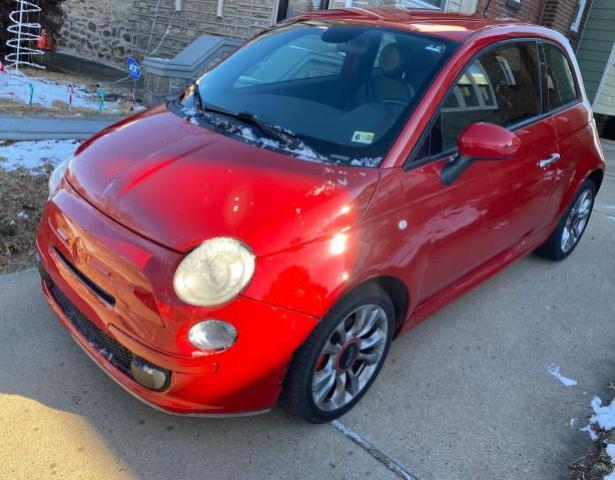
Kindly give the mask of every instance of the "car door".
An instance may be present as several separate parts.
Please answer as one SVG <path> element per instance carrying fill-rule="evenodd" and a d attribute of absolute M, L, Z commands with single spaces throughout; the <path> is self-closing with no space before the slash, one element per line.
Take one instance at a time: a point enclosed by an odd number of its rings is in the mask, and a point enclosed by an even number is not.
<path fill-rule="evenodd" d="M 551 185 L 540 172 L 539 161 L 556 153 L 556 136 L 552 119 L 542 118 L 541 88 L 538 47 L 534 41 L 504 43 L 488 49 L 470 63 L 448 94 L 416 154 L 412 158 L 407 177 L 407 194 L 411 201 L 407 211 L 421 218 L 421 230 L 429 240 L 428 262 L 424 272 L 420 297 L 425 300 L 436 294 L 495 257 L 518 249 L 542 223 L 545 206 L 549 198 Z M 440 178 L 441 168 L 455 152 L 457 136 L 465 127 L 476 122 L 490 122 L 513 130 L 522 142 L 516 155 L 504 160 L 476 161 L 450 185 L 443 185 Z"/>
<path fill-rule="evenodd" d="M 552 195 L 545 212 L 545 221 L 547 225 L 556 219 L 559 214 L 571 181 L 576 171 L 576 165 L 579 158 L 587 157 L 586 145 L 593 145 L 594 139 L 593 130 L 590 123 L 592 115 L 580 101 L 579 87 L 576 83 L 570 62 L 563 50 L 553 44 L 546 43 L 542 45 L 544 56 L 544 74 L 543 82 L 545 94 L 544 99 L 545 108 L 552 117 L 557 134 L 559 157 L 553 157 L 547 162 L 543 162 L 543 176 L 552 183 Z"/>

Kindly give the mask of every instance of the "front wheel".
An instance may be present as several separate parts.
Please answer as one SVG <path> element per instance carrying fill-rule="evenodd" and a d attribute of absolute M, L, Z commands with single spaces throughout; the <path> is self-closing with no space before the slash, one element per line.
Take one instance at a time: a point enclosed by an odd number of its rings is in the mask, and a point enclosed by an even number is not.
<path fill-rule="evenodd" d="M 390 297 L 377 285 L 367 285 L 354 291 L 333 307 L 294 355 L 285 380 L 281 401 L 286 410 L 313 423 L 327 422 L 339 417 L 352 408 L 366 392 L 378 375 L 389 349 L 394 330 L 394 308 Z"/>
<path fill-rule="evenodd" d="M 596 185 L 590 180 L 586 180 L 581 186 L 579 190 L 569 206 L 562 216 L 557 226 L 545 243 L 535 251 L 536 253 L 545 258 L 558 261 L 562 260 L 571 254 L 578 244 L 585 230 L 592 212 L 596 193 Z"/>

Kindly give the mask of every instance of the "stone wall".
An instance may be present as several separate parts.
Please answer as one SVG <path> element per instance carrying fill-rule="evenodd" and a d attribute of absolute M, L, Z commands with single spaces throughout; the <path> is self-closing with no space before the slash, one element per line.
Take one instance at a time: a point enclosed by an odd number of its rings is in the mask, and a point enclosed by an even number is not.
<path fill-rule="evenodd" d="M 167 58 L 171 58 L 192 41 L 204 34 L 210 34 L 235 39 L 243 40 L 251 36 L 257 31 L 275 23 L 275 0 L 223 0 L 222 17 L 217 17 L 218 0 L 182 0 L 182 11 L 175 11 L 175 0 L 133 0 L 130 23 L 136 40 L 135 51 L 142 56 L 146 54 Z M 154 17 L 156 21 L 152 32 Z"/>
<path fill-rule="evenodd" d="M 222 17 L 217 16 L 218 0 L 181 0 L 181 11 L 175 11 L 176 0 L 66 0 L 67 19 L 59 45 L 60 49 L 99 62 L 123 68 L 126 57 L 132 54 L 141 60 L 147 55 L 165 58 L 171 58 L 191 42 L 205 33 L 234 39 L 243 40 L 251 36 L 257 31 L 274 23 L 278 0 L 223 0 Z M 492 0 L 488 15 L 515 17 L 534 23 L 541 23 L 568 35 L 575 46 L 579 36 L 570 31 L 570 25 L 577 0 L 521 0 L 519 9 L 511 8 L 512 0 Z M 313 7 L 320 0 L 290 0 L 290 10 L 302 11 Z M 354 4 L 361 5 L 397 3 L 399 0 L 355 0 Z M 478 0 L 477 10 L 481 12 L 487 0 Z M 451 0 L 451 6 L 465 2 L 474 3 L 469 0 Z M 333 6 L 345 0 L 330 0 Z M 587 0 L 586 13 L 590 10 L 591 0 Z"/>
<path fill-rule="evenodd" d="M 257 31 L 275 22 L 276 0 L 223 0 L 222 17 L 217 17 L 218 0 L 182 0 L 181 11 L 175 11 L 175 0 L 67 0 L 65 8 L 67 17 L 59 44 L 60 50 L 103 63 L 123 68 L 127 56 L 132 55 L 141 60 L 147 54 L 170 59 L 192 41 L 204 34 L 211 34 L 229 38 L 245 40 Z"/>
<path fill-rule="evenodd" d="M 132 0 L 67 0 L 65 4 L 66 20 L 61 33 L 61 38 L 58 45 L 59 50 L 74 54 L 100 63 L 120 67 L 124 66 L 126 57 L 132 53 L 135 39 L 128 21 L 132 7 Z"/>

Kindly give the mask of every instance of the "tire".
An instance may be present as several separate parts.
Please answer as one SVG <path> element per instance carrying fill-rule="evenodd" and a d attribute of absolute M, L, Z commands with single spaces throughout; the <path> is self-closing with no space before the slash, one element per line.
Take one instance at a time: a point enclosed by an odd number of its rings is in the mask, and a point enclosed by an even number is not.
<path fill-rule="evenodd" d="M 551 260 L 560 261 L 568 257 L 575 249 L 580 241 L 589 221 L 592 212 L 597 191 L 595 184 L 590 180 L 586 180 L 581 186 L 570 204 L 563 214 L 555 229 L 545 243 L 539 247 L 536 251 L 538 255 Z M 576 209 L 587 203 L 585 215 L 581 215 Z M 583 216 L 581 223 L 579 225 L 579 219 Z M 576 224 L 576 229 L 572 227 Z"/>
<path fill-rule="evenodd" d="M 324 423 L 335 419 L 346 413 L 362 398 L 377 376 L 388 353 L 395 328 L 395 316 L 393 303 L 385 291 L 376 285 L 369 284 L 358 288 L 345 297 L 332 308 L 315 328 L 301 347 L 295 352 L 285 379 L 280 402 L 287 411 L 312 423 Z M 345 333 L 342 339 L 342 328 Z"/>

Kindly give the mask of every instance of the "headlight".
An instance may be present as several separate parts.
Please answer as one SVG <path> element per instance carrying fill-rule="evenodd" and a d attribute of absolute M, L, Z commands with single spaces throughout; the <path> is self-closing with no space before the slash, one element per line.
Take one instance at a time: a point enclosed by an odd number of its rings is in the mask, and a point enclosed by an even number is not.
<path fill-rule="evenodd" d="M 174 276 L 174 289 L 179 298 L 189 304 L 197 306 L 210 306 L 222 304 L 239 294 L 252 278 L 255 265 L 254 256 L 248 247 L 241 242 L 232 238 L 219 237 L 205 241 L 182 260 L 177 269 Z"/>
<path fill-rule="evenodd" d="M 48 182 L 49 192 L 49 198 L 55 194 L 59 187 L 61 181 L 67 169 L 69 162 L 70 158 L 63 161 L 56 166 L 52 172 Z"/>

